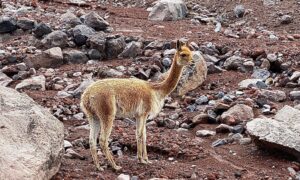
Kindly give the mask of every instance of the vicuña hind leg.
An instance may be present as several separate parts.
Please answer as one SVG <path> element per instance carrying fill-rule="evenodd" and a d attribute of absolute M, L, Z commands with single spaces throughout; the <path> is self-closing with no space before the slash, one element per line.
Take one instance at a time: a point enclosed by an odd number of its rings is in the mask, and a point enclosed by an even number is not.
<path fill-rule="evenodd" d="M 104 118 L 101 124 L 101 125 L 100 142 L 101 148 L 113 169 L 118 170 L 122 169 L 121 168 L 120 166 L 117 166 L 113 158 L 112 154 L 109 149 L 108 144 L 108 139 L 111 133 L 113 124 L 114 117 L 109 117 L 105 122 Z"/>
<path fill-rule="evenodd" d="M 97 137 L 99 136 L 100 128 L 100 121 L 96 118 L 92 117 L 88 117 L 89 122 L 90 126 L 90 130 L 89 141 L 91 154 L 94 162 L 98 170 L 103 171 L 103 168 L 100 167 L 99 159 L 98 159 L 96 146 L 97 144 Z"/>

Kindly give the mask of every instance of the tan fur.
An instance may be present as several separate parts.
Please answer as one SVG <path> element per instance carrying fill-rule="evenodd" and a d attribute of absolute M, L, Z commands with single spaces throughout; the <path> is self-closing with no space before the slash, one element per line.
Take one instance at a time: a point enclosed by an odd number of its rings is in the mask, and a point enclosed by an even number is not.
<path fill-rule="evenodd" d="M 86 115 L 90 125 L 90 147 L 92 156 L 97 168 L 101 171 L 96 149 L 97 138 L 100 131 L 100 137 L 99 141 L 101 148 L 112 167 L 116 170 L 122 168 L 115 164 L 111 153 L 108 147 L 108 139 L 111 133 L 113 124 L 115 117 L 122 117 L 135 118 L 137 122 L 136 134 L 137 142 L 137 154 L 139 162 L 144 163 L 149 163 L 146 148 L 146 120 L 156 117 L 159 112 L 162 109 L 165 97 L 169 95 L 175 88 L 180 78 L 183 67 L 192 61 L 192 54 L 189 48 L 178 41 L 177 51 L 174 57 L 169 76 L 164 81 L 157 83 L 152 83 L 135 78 L 123 79 L 106 79 L 97 81 L 88 87 L 82 95 L 81 102 L 81 107 Z"/>

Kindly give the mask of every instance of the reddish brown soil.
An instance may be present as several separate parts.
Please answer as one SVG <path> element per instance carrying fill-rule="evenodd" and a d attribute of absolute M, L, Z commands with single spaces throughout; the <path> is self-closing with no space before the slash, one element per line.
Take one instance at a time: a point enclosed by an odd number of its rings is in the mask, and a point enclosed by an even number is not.
<path fill-rule="evenodd" d="M 84 156 L 85 160 L 73 159 L 63 159 L 60 171 L 54 176 L 52 180 L 65 179 L 115 179 L 121 172 L 142 179 L 147 179 L 155 177 L 174 179 L 189 179 L 192 174 L 192 165 L 196 165 L 196 173 L 199 179 L 277 179 L 288 179 L 289 175 L 287 168 L 293 165 L 293 161 L 286 157 L 281 153 L 275 153 L 260 149 L 253 144 L 248 145 L 230 144 L 215 148 L 211 148 L 211 143 L 217 139 L 227 137 L 228 134 L 219 134 L 210 138 L 201 138 L 195 137 L 195 131 L 201 129 L 214 129 L 217 125 L 199 125 L 193 129 L 183 133 L 160 127 L 147 127 L 149 159 L 154 163 L 147 165 L 138 164 L 136 157 L 135 126 L 119 120 L 115 120 L 114 129 L 111 137 L 112 141 L 118 141 L 122 144 L 123 156 L 119 158 L 115 156 L 116 162 L 123 167 L 122 171 L 116 173 L 109 167 L 103 172 L 96 171 L 88 148 L 74 147 L 75 151 Z M 236 39 L 226 37 L 222 34 L 213 32 L 215 26 L 207 25 L 194 25 L 189 19 L 173 22 L 154 22 L 147 20 L 148 12 L 142 8 L 135 8 L 97 7 L 94 0 L 91 7 L 72 7 L 76 9 L 82 9 L 86 11 L 95 10 L 101 14 L 109 14 L 108 22 L 112 25 L 116 33 L 142 37 L 146 39 L 170 40 L 185 37 L 197 43 L 212 42 L 218 45 L 225 45 L 235 50 L 241 49 L 252 52 L 255 48 L 262 48 L 268 52 L 281 52 L 288 58 L 293 58 L 299 56 L 300 41 L 281 40 L 274 43 L 267 38 L 259 39 L 255 38 L 245 39 L 247 38 Z M 294 34 L 300 34 L 299 26 L 300 21 L 299 6 L 295 1 L 282 1 L 282 6 L 267 8 L 263 7 L 260 0 L 243 1 L 247 9 L 252 9 L 254 12 L 244 18 L 254 27 L 259 23 L 266 26 L 268 30 L 272 30 L 284 37 L 289 33 Z M 221 90 L 226 91 L 236 89 L 238 82 L 251 76 L 249 74 L 229 71 L 221 74 L 209 75 L 203 86 L 190 93 L 191 95 L 212 94 Z M 62 100 L 54 98 L 56 91 L 26 91 L 26 93 L 42 105 L 49 108 L 59 103 L 70 104 L 78 103 L 80 99 L 68 99 Z M 88 130 L 76 130 L 74 127 L 87 123 L 86 121 L 64 120 L 65 130 L 69 132 L 65 139 L 72 141 L 81 137 L 88 143 Z M 199 3 L 218 12 L 231 12 L 237 1 L 221 0 L 206 0 Z M 292 13 L 295 19 L 292 24 L 283 26 L 274 21 L 272 14 L 281 11 Z M 54 1 L 50 3 L 40 3 L 41 7 L 49 11 L 63 12 L 71 6 Z M 84 67 L 80 65 L 65 65 L 59 68 L 60 73 L 80 71 Z M 114 67 L 121 64 L 125 66 L 130 64 L 130 60 L 114 60 L 101 63 L 99 66 L 110 65 Z M 56 18 L 50 19 L 32 14 L 35 19 L 56 24 Z M 218 85 L 212 90 L 205 88 L 210 82 Z M 15 40 L 27 41 L 27 37 L 23 35 Z M 108 164 L 104 157 L 100 154 L 100 159 L 103 164 Z M 192 117 L 193 114 L 184 111 L 183 116 Z M 5 45 L 17 44 L 19 41 L 9 41 Z M 164 109 L 165 112 L 173 112 L 169 109 Z M 174 161 L 167 160 L 171 157 L 175 158 Z M 181 105 L 183 100 L 178 99 Z"/>

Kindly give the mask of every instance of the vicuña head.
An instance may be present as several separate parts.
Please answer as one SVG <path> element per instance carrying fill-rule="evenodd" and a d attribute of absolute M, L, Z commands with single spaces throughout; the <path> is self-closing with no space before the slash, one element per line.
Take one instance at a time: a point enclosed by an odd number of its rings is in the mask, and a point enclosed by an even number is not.
<path fill-rule="evenodd" d="M 146 120 L 154 118 L 162 109 L 165 97 L 169 95 L 175 88 L 181 76 L 183 67 L 192 61 L 192 53 L 186 44 L 177 41 L 177 50 L 173 60 L 170 72 L 167 78 L 163 82 L 153 83 L 134 78 L 122 79 L 115 78 L 96 81 L 87 88 L 82 95 L 80 104 L 82 109 L 86 115 L 90 125 L 90 131 L 89 140 L 92 157 L 97 169 L 104 170 L 100 166 L 97 154 L 96 146 L 97 142 L 96 141 L 100 133 L 99 142 L 103 152 L 111 165 L 116 171 L 122 168 L 117 166 L 108 147 L 108 139 L 111 133 L 115 117 L 125 118 L 132 118 L 136 119 L 136 124 L 137 154 L 139 162 L 145 164 L 149 162 L 146 147 Z"/>

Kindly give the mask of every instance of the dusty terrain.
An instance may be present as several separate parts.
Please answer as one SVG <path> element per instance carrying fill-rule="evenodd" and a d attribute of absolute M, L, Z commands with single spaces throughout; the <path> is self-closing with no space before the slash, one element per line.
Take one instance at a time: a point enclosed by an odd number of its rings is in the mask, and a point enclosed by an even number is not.
<path fill-rule="evenodd" d="M 289 179 L 290 174 L 287 168 L 292 167 L 299 168 L 299 164 L 292 158 L 281 152 L 275 152 L 259 148 L 253 143 L 246 145 L 241 145 L 235 142 L 217 147 L 212 147 L 212 143 L 217 140 L 228 137 L 228 133 L 202 138 L 195 136 L 195 132 L 200 129 L 214 130 L 218 124 L 201 124 L 183 132 L 179 132 L 174 129 L 149 125 L 147 129 L 147 143 L 149 158 L 153 164 L 143 165 L 137 163 L 136 153 L 135 126 L 133 122 L 126 120 L 115 120 L 114 128 L 111 138 L 111 145 L 118 147 L 122 151 L 114 151 L 116 162 L 124 168 L 119 172 L 115 172 L 109 167 L 103 172 L 97 171 L 94 165 L 89 151 L 88 138 L 88 130 L 76 127 L 88 124 L 86 120 L 67 119 L 69 120 L 62 120 L 65 126 L 65 139 L 71 142 L 81 138 L 79 145 L 72 147 L 75 151 L 85 157 L 81 159 L 74 159 L 64 158 L 59 172 L 51 179 L 55 180 L 64 179 L 114 179 L 121 173 L 135 176 L 139 179 L 161 178 L 172 179 L 190 179 L 195 173 L 198 179 Z M 260 0 L 240 1 L 250 11 L 244 18 L 236 19 L 232 10 L 239 1 L 221 0 L 193 1 L 218 14 L 225 14 L 228 18 L 223 28 L 234 24 L 238 21 L 244 21 L 250 27 L 255 28 L 259 26 L 276 33 L 280 40 L 275 42 L 269 39 L 265 32 L 257 32 L 256 36 L 262 35 L 261 38 L 242 36 L 238 38 L 227 37 L 222 33 L 214 33 L 215 25 L 202 23 L 196 24 L 191 21 L 191 17 L 179 21 L 157 22 L 147 20 L 149 12 L 145 9 L 151 6 L 151 2 L 141 7 L 118 7 L 107 4 L 103 5 L 91 0 L 88 6 L 80 7 L 56 1 L 40 3 L 40 8 L 44 10 L 45 14 L 27 14 L 27 16 L 38 21 L 49 22 L 53 26 L 57 26 L 56 17 L 46 16 L 46 12 L 64 12 L 70 8 L 86 11 L 96 10 L 100 15 L 108 16 L 107 20 L 114 29 L 113 34 L 122 34 L 126 36 L 140 37 L 149 40 L 171 41 L 180 38 L 186 38 L 201 45 L 210 42 L 220 47 L 226 47 L 232 50 L 241 50 L 245 56 L 262 49 L 267 53 L 282 53 L 285 61 L 290 61 L 293 65 L 291 69 L 300 71 L 300 39 L 289 40 L 288 35 L 300 34 L 299 24 L 300 20 L 300 4 L 296 1 L 282 1 L 279 6 L 265 7 Z M 228 92 L 237 90 L 239 82 L 250 77 L 252 72 L 227 71 L 222 73 L 210 74 L 202 86 L 191 92 L 186 96 L 197 97 L 204 95 L 215 95 L 220 91 Z M 56 97 L 57 91 L 53 90 L 40 91 L 26 90 L 25 92 L 42 106 L 52 109 L 56 105 L 78 105 L 80 98 L 66 98 L 62 99 Z M 172 102 L 178 102 L 182 110 L 178 119 L 180 123 L 191 119 L 200 112 L 189 112 L 183 98 L 179 98 L 172 94 Z M 25 47 L 29 37 L 25 34 L 16 34 L 12 39 L 3 43 L 2 47 L 14 46 Z M 57 75 L 70 74 L 80 71 L 84 71 L 90 65 L 64 65 L 58 68 Z M 105 65 L 113 68 L 122 65 L 126 67 L 131 65 L 132 59 L 113 59 L 101 62 L 96 66 L 100 67 Z M 278 12 L 292 14 L 294 19 L 292 23 L 282 26 L 275 17 Z M 289 99 L 284 102 L 276 104 L 280 107 L 286 104 L 292 105 L 296 103 Z M 166 107 L 162 111 L 169 115 L 174 114 L 174 109 Z M 279 89 L 288 93 L 293 89 L 284 87 L 273 87 L 273 89 Z M 138 63 L 138 66 L 154 64 L 151 60 Z M 101 162 L 105 165 L 107 162 L 102 154 L 99 154 Z M 256 117 L 261 114 L 259 110 L 254 109 Z M 242 27 L 234 27 L 237 32 L 242 31 Z M 80 82 L 80 78 L 72 77 L 75 82 Z M 15 81 L 9 87 L 13 87 L 20 81 Z M 36 74 L 43 74 L 39 69 Z"/>

